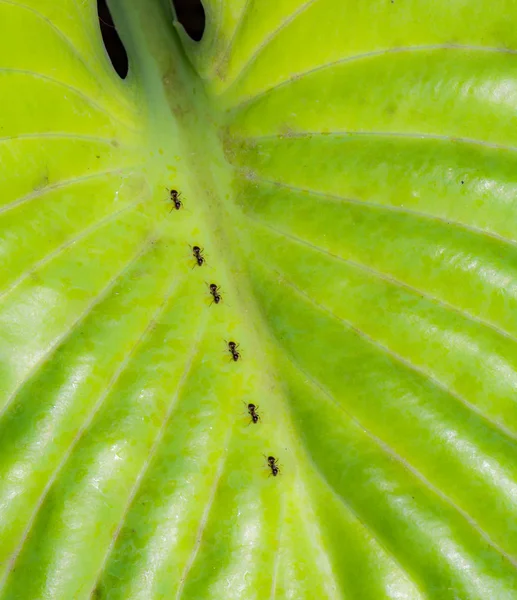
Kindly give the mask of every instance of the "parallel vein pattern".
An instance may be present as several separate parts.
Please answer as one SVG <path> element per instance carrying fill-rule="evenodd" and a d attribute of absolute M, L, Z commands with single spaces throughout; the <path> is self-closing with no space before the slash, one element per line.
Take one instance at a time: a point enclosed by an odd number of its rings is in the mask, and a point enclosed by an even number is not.
<path fill-rule="evenodd" d="M 238 228 L 255 297 L 272 343 L 296 431 L 329 490 L 371 531 L 380 547 L 390 552 L 416 586 L 404 598 L 513 598 L 517 592 L 517 531 L 511 525 L 517 517 L 517 423 L 516 220 L 515 132 L 507 126 L 515 109 L 516 35 L 501 29 L 500 15 L 510 7 L 504 1 L 463 14 L 463 2 L 426 4 L 371 1 L 359 5 L 325 0 L 309 3 L 284 1 L 272 10 L 254 2 L 235 36 L 234 51 L 217 81 L 210 82 L 227 111 L 226 157 L 235 167 Z M 390 597 L 389 585 L 369 591 L 363 578 L 354 590 L 351 573 L 340 585 L 340 597 Z M 328 546 L 339 579 L 356 547 Z"/>
<path fill-rule="evenodd" d="M 206 0 L 207 33 L 200 45 L 185 45 L 205 83 L 206 96 L 192 77 L 192 105 L 181 107 L 179 88 L 171 83 L 182 69 L 173 43 L 158 61 L 164 26 L 151 15 L 165 14 L 164 2 L 113 1 L 130 33 L 130 12 L 142 31 L 152 23 L 152 49 L 131 50 L 129 80 L 119 82 L 102 47 L 92 0 L 0 0 L 0 600 L 151 600 L 170 597 L 179 600 L 342 600 L 513 600 L 517 594 L 517 138 L 514 124 L 517 99 L 517 14 L 513 1 L 345 0 Z M 206 116 L 222 125 L 215 139 L 223 142 L 224 156 L 211 137 Z M 182 210 L 171 210 L 169 189 L 181 191 Z M 192 246 L 200 243 L 207 262 L 200 268 L 194 261 Z M 281 473 L 273 478 L 266 457 L 277 458 Z M 211 282 L 220 286 L 221 302 L 211 304 Z M 254 403 L 261 421 L 250 423 L 249 404 Z M 238 343 L 239 361 L 232 360 L 228 341 Z"/>

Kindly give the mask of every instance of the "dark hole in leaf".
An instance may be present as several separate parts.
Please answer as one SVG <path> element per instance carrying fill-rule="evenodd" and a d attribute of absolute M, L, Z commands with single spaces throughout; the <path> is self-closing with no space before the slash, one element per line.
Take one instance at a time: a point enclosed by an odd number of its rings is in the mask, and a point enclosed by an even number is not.
<path fill-rule="evenodd" d="M 128 57 L 123 44 L 117 32 L 112 19 L 111 14 L 105 0 L 97 0 L 97 8 L 101 33 L 106 50 L 113 66 L 120 78 L 125 79 L 128 73 Z"/>
<path fill-rule="evenodd" d="M 195 41 L 201 41 L 205 27 L 205 12 L 201 0 L 172 0 L 172 3 L 175 10 L 178 21 L 181 23 L 188 35 Z"/>

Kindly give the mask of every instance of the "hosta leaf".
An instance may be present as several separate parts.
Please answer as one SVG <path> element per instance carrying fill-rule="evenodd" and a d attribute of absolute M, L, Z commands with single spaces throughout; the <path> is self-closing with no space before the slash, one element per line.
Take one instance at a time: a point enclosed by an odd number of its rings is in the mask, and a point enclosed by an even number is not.
<path fill-rule="evenodd" d="M 514 599 L 517 594 L 517 135 L 514 126 L 517 99 L 515 5 L 508 1 L 299 0 L 206 0 L 203 41 L 195 44 L 176 22 L 166 0 L 113 0 L 110 6 L 129 55 L 129 76 L 122 82 L 103 48 L 94 0 L 0 0 L 0 599 L 154 599 Z M 173 211 L 168 189 L 180 190 L 183 208 Z M 207 262 L 198 267 L 191 251 L 198 244 Z M 278 458 L 280 474 L 273 478 L 266 457 Z M 236 341 L 240 360 L 232 361 L 227 342 Z M 247 404 L 258 405 L 259 422 L 251 422 Z M 221 302 L 213 302 L 209 284 L 220 286 Z"/>

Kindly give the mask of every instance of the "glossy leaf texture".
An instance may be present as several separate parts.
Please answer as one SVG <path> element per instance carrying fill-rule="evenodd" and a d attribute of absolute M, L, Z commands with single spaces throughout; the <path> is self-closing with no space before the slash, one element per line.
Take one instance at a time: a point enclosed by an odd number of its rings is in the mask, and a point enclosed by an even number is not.
<path fill-rule="evenodd" d="M 110 5 L 130 59 L 128 80 L 119 81 L 102 46 L 94 1 L 87 0 L 0 0 L 0 599 L 294 599 L 514 599 L 517 595 L 517 138 L 514 126 L 517 97 L 517 9 L 511 1 L 339 0 L 206 0 L 207 27 L 201 43 L 189 41 L 165 0 L 114 0 Z M 169 189 L 181 191 L 182 208 L 172 210 Z M 191 249 L 201 246 L 207 263 L 197 266 Z M 278 458 L 280 474 L 273 478 L 267 456 Z M 252 423 L 246 407 L 254 403 L 261 420 Z M 238 343 L 239 360 L 233 361 L 227 342 Z M 220 302 L 213 302 L 209 284 L 219 285 Z"/>

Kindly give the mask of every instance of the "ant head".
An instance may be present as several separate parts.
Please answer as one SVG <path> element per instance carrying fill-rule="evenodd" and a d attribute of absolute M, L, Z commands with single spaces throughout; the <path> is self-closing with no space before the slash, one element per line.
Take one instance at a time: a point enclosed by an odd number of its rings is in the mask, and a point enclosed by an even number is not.
<path fill-rule="evenodd" d="M 249 403 L 247 407 L 249 408 L 247 409 L 254 410 L 256 409 L 256 406 L 254 404 L 250 403 Z"/>
<path fill-rule="evenodd" d="M 272 465 L 274 464 L 276 459 L 272 456 L 268 456 L 267 461 L 268 459 L 268 463 Z"/>
<path fill-rule="evenodd" d="M 236 345 L 237 344 L 233 341 L 229 341 L 228 343 L 228 347 L 231 349 L 235 349 Z"/>
<path fill-rule="evenodd" d="M 215 292 L 217 289 L 217 285 L 213 283 L 212 282 L 209 286 L 210 290 Z"/>
<path fill-rule="evenodd" d="M 192 247 L 192 249 L 194 252 L 198 252 L 200 251 L 200 247 L 196 245 Z"/>

